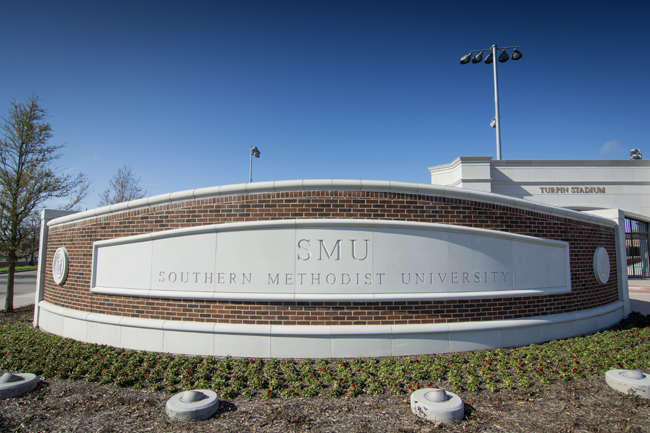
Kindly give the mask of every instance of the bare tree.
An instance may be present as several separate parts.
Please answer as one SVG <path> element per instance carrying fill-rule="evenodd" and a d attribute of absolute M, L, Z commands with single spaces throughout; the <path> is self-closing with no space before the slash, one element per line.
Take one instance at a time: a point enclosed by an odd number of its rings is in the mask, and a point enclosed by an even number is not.
<path fill-rule="evenodd" d="M 92 185 L 92 180 L 84 176 L 81 180 L 79 184 L 71 194 L 68 203 L 65 205 L 59 208 L 63 210 L 74 211 L 81 211 L 81 208 L 78 206 L 80 202 L 84 200 L 89 193 L 92 192 L 91 183 Z"/>
<path fill-rule="evenodd" d="M 99 195 L 100 199 L 99 206 L 105 206 L 142 198 L 146 196 L 147 192 L 142 190 L 142 189 L 139 185 L 141 179 L 140 177 L 136 178 L 131 169 L 128 165 L 124 164 L 112 178 L 109 182 L 109 188 Z"/>
<path fill-rule="evenodd" d="M 30 237 L 31 225 L 26 222 L 36 209 L 47 200 L 65 197 L 79 191 L 79 187 L 88 182 L 84 174 L 73 176 L 65 173 L 53 164 L 59 157 L 63 145 L 53 145 L 47 144 L 52 137 L 52 127 L 44 120 L 48 112 L 39 106 L 39 97 L 33 94 L 24 104 L 13 100 L 6 115 L 0 116 L 0 251 L 7 256 L 8 268 L 7 289 L 5 307 L 6 312 L 13 311 L 14 278 L 17 259 L 30 256 L 32 248 L 25 249 L 25 239 Z"/>
<path fill-rule="evenodd" d="M 17 256 L 20 258 L 30 257 L 29 264 L 30 266 L 35 264 L 34 257 L 35 253 L 38 252 L 40 236 L 40 214 L 38 211 L 34 211 L 24 220 L 21 229 L 23 236 L 18 251 Z"/>

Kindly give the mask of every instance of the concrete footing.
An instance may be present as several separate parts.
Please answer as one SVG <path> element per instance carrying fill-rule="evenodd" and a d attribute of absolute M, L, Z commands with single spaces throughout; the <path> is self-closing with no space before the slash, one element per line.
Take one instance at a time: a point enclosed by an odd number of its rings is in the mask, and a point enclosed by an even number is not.
<path fill-rule="evenodd" d="M 218 396 L 215 392 L 208 390 L 191 390 L 176 394 L 167 401 L 166 408 L 166 413 L 171 419 L 182 422 L 197 421 L 205 420 L 210 417 L 217 411 L 219 401 Z"/>
<path fill-rule="evenodd" d="M 0 379 L 0 398 L 5 399 L 5 398 L 18 397 L 27 392 L 31 392 L 36 388 L 38 381 L 37 377 L 33 374 L 29 373 L 14 373 L 16 374 L 5 373 Z"/>
<path fill-rule="evenodd" d="M 441 422 L 447 424 L 464 419 L 464 403 L 456 394 L 439 389 L 434 389 L 428 388 L 415 391 L 411 395 L 411 410 L 416 415 L 427 420 Z"/>
<path fill-rule="evenodd" d="M 621 392 L 638 396 L 643 398 L 650 399 L 650 376 L 643 373 L 639 369 L 635 370 L 626 370 L 614 369 L 606 372 L 606 381 L 609 386 Z"/>

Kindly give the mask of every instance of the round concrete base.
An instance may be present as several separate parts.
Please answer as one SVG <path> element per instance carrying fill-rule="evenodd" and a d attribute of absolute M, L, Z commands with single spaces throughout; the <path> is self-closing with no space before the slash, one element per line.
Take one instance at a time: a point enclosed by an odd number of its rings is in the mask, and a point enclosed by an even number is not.
<path fill-rule="evenodd" d="M 166 413 L 171 419 L 182 422 L 197 421 L 204 420 L 210 417 L 217 411 L 219 401 L 218 396 L 215 392 L 208 390 L 192 390 L 179 393 L 170 398 L 167 402 L 166 407 Z"/>
<path fill-rule="evenodd" d="M 448 424 L 464 419 L 464 403 L 456 394 L 439 389 L 434 389 L 428 388 L 415 391 L 411 395 L 411 409 L 414 414 L 430 421 L 436 421 Z"/>
<path fill-rule="evenodd" d="M 36 387 L 38 381 L 36 375 L 29 373 L 18 373 L 14 374 L 6 373 L 0 378 L 0 397 L 2 399 L 21 396 L 24 393 L 33 391 Z"/>
<path fill-rule="evenodd" d="M 621 392 L 634 395 L 648 399 L 650 398 L 650 376 L 643 373 L 639 370 L 625 370 L 615 369 L 606 372 L 606 383 L 611 387 Z"/>

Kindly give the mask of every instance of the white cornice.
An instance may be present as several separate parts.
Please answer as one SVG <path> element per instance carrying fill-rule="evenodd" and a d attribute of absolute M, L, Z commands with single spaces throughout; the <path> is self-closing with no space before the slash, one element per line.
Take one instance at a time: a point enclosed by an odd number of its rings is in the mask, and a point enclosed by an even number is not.
<path fill-rule="evenodd" d="M 324 190 L 322 191 L 364 191 L 387 192 L 421 195 L 428 195 L 482 202 L 512 207 L 587 222 L 609 226 L 615 226 L 614 222 L 603 218 L 549 205 L 496 194 L 466 189 L 427 184 L 390 181 L 366 180 L 345 180 L 330 179 L 326 180 L 299 180 L 275 181 L 217 186 L 164 194 L 109 206 L 98 208 L 61 217 L 48 222 L 48 226 L 55 226 L 118 213 L 160 205 L 191 200 L 222 196 L 263 193 Z"/>
<path fill-rule="evenodd" d="M 617 167 L 640 168 L 650 167 L 650 160 L 633 160 L 629 159 L 627 160 L 496 160 L 490 161 L 491 166 L 502 167 L 514 167 L 519 166 L 528 168 L 533 167 L 537 168 L 556 167 L 586 167 L 590 166 L 599 167 L 604 167 L 613 166 Z"/>

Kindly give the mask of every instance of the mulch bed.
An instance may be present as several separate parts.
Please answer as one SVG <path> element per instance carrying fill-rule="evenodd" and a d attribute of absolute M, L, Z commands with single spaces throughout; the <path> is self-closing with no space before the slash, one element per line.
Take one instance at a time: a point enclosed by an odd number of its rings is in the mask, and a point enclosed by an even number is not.
<path fill-rule="evenodd" d="M 450 426 L 423 421 L 411 413 L 408 396 L 378 395 L 364 395 L 354 398 L 331 398 L 327 397 L 275 399 L 237 397 L 231 400 L 221 401 L 218 413 L 207 421 L 185 424 L 172 421 L 165 415 L 165 403 L 171 396 L 163 392 L 144 391 L 86 382 L 45 378 L 35 391 L 18 398 L 0 400 L 0 432 L 300 432 L 569 432 L 650 432 L 650 401 L 618 393 L 606 385 L 604 375 L 520 389 L 504 390 L 494 393 L 489 391 L 465 392 L 461 393 L 466 409 L 466 419 Z M 33 307 L 25 307 L 8 314 L 0 311 L 0 324 L 19 321 L 31 324 Z"/>

